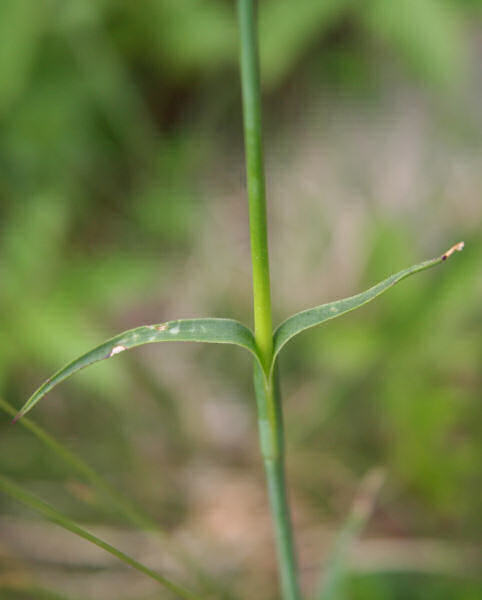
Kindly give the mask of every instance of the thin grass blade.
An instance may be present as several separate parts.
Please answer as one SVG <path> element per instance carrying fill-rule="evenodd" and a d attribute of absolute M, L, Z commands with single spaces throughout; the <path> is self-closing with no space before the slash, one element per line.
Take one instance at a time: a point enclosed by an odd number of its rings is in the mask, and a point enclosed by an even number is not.
<path fill-rule="evenodd" d="M 190 342 L 223 343 L 237 345 L 246 349 L 250 352 L 259 360 L 253 335 L 249 329 L 239 322 L 231 319 L 206 318 L 202 319 L 194 319 L 176 320 L 154 325 L 143 326 L 121 333 L 100 345 L 68 364 L 43 383 L 26 402 L 15 418 L 14 422 L 26 414 L 54 387 L 78 371 L 96 362 L 110 358 L 126 350 L 149 343 L 181 341 Z"/>
<path fill-rule="evenodd" d="M 6 582 L 0 581 L 0 598 L 7 600 L 9 599 L 24 598 L 31 598 L 37 600 L 81 600 L 77 595 L 75 597 L 43 587 L 27 582 L 22 581 Z"/>
<path fill-rule="evenodd" d="M 361 535 L 373 512 L 380 491 L 385 479 L 385 473 L 383 469 L 377 468 L 368 472 L 361 482 L 353 503 L 350 513 L 336 539 L 334 547 L 319 585 L 315 600 L 338 600 L 345 597 L 343 587 L 349 571 L 349 552 L 353 544 Z"/>
<path fill-rule="evenodd" d="M 22 426 L 32 433 L 39 441 L 47 447 L 63 462 L 101 494 L 112 505 L 123 515 L 127 522 L 146 531 L 154 531 L 160 534 L 164 540 L 165 535 L 151 518 L 143 514 L 110 485 L 107 481 L 83 460 L 77 456 L 68 448 L 41 427 L 28 418 L 23 418 L 20 422 Z M 0 408 L 12 416 L 17 413 L 16 409 L 0 397 Z"/>
<path fill-rule="evenodd" d="M 83 460 L 28 417 L 24 417 L 18 423 L 29 431 L 43 444 L 48 448 L 75 473 L 95 489 L 100 496 L 124 518 L 126 522 L 144 531 L 156 534 L 162 542 L 166 544 L 169 554 L 177 560 L 196 576 L 196 582 L 207 592 L 220 589 L 220 582 L 215 578 L 204 572 L 200 565 L 175 542 L 166 533 L 152 518 L 126 498 L 106 481 L 102 476 Z M 0 408 L 12 417 L 17 413 L 16 409 L 0 396 Z"/>
<path fill-rule="evenodd" d="M 296 335 L 307 329 L 318 325 L 347 313 L 360 307 L 374 299 L 407 277 L 435 266 L 441 263 L 451 256 L 456 251 L 461 251 L 465 244 L 461 242 L 452 247 L 439 257 L 426 261 L 403 270 L 391 276 L 367 290 L 354 296 L 315 307 L 298 313 L 290 317 L 278 326 L 274 334 L 274 353 L 271 371 L 279 353 L 286 343 Z"/>
<path fill-rule="evenodd" d="M 57 524 L 63 528 L 88 541 L 99 547 L 135 569 L 141 572 L 162 585 L 181 598 L 189 600 L 201 600 L 200 597 L 139 562 L 96 536 L 85 530 L 67 517 L 63 515 L 51 506 L 21 487 L 14 483 L 7 477 L 0 475 L 0 490 L 19 501 L 30 508 L 40 513 L 47 519 Z"/>

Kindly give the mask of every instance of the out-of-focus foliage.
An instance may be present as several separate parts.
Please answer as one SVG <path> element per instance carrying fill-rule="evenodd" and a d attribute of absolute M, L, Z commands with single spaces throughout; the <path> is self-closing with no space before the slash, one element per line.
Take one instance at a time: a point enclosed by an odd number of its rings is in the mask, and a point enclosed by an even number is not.
<path fill-rule="evenodd" d="M 297 514 L 308 529 L 341 524 L 360 475 L 380 462 L 388 467 L 386 490 L 370 534 L 388 537 L 434 537 L 454 544 L 475 543 L 481 533 L 478 481 L 480 474 L 480 265 L 482 244 L 474 224 L 480 214 L 473 207 L 481 189 L 473 156 L 482 150 L 479 122 L 469 119 L 458 98 L 478 78 L 470 75 L 474 31 L 479 27 L 482 5 L 479 0 L 259 0 L 263 82 L 266 91 L 267 157 L 277 153 L 279 171 L 269 173 L 275 290 L 290 287 L 290 302 L 280 292 L 273 301 L 280 316 L 355 292 L 466 237 L 467 250 L 452 263 L 396 289 L 375 304 L 293 342 L 283 359 L 290 469 Z M 115 332 L 145 323 L 205 315 L 250 319 L 248 252 L 245 209 L 241 192 L 240 115 L 235 12 L 233 0 L 95 0 L 1 0 L 0 5 L 0 394 L 18 407 L 46 375 Z M 226 598 L 269 597 L 270 568 L 247 543 L 263 526 L 235 515 L 250 501 L 235 503 L 231 479 L 208 472 L 206 486 L 218 485 L 219 504 L 211 504 L 195 474 L 214 464 L 238 482 L 258 473 L 249 364 L 215 349 L 149 350 L 90 369 L 50 397 L 35 418 L 175 533 L 190 531 L 196 541 L 209 532 L 199 559 L 227 587 Z M 433 121 L 423 130 L 430 142 L 414 160 L 420 164 L 406 195 L 417 189 L 416 205 L 390 206 L 383 193 L 401 185 L 418 120 L 400 141 L 398 169 L 386 170 L 382 151 L 341 134 L 343 119 L 332 108 L 348 96 L 357 108 L 373 101 L 372 113 L 385 114 L 387 89 L 407 77 L 430 97 Z M 10 428 L 2 417 L 0 428 L 0 471 L 29 484 L 74 518 L 118 526 L 115 516 L 22 428 Z M 434 574 L 354 577 L 352 598 L 406 598 L 425 589 L 423 598 L 477 598 L 471 579 L 450 579 Z M 211 548 L 212 539 L 228 530 L 260 569 L 259 581 L 239 556 L 225 567 L 226 547 Z M 228 502 L 241 527 L 234 534 L 218 512 Z M 330 152 L 335 158 L 320 185 L 310 186 L 310 173 L 322 170 Z M 289 172 L 291 197 L 283 199 L 275 181 Z M 332 190 L 336 179 L 354 196 L 346 205 Z M 307 147 L 303 164 L 293 162 L 300 142 Z M 379 161 L 370 172 L 363 160 L 371 154 Z M 14 514 L 18 509 L 1 498 L 2 506 Z M 321 292 L 314 283 L 323 275 L 326 285 Z M 308 122 L 312 137 L 298 133 Z M 434 149 L 447 148 L 434 163 Z M 0 574 L 12 564 L 1 559 Z M 385 182 L 378 188 L 370 183 L 377 177 Z M 385 133 L 375 141 L 383 149 Z M 258 503 L 248 516 L 260 514 Z"/>

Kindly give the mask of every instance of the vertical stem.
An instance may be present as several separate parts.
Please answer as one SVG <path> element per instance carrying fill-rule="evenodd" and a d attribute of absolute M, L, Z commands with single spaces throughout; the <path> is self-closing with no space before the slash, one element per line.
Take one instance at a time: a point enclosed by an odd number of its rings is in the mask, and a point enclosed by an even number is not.
<path fill-rule="evenodd" d="M 284 458 L 284 433 L 280 392 L 279 387 L 278 374 L 277 372 L 268 384 L 259 364 L 255 364 L 254 380 L 257 403 L 260 441 L 267 481 L 271 512 L 274 529 L 283 600 L 301 600 L 301 596 L 297 574 L 297 568 L 290 514 L 286 488 Z"/>
<path fill-rule="evenodd" d="M 265 368 L 270 364 L 272 353 L 272 326 L 269 267 L 266 214 L 265 186 L 262 139 L 259 65 L 256 20 L 253 0 L 238 0 L 238 12 L 241 43 L 240 55 L 243 109 L 247 180 L 250 226 L 253 284 L 255 337 Z"/>
<path fill-rule="evenodd" d="M 246 161 L 249 208 L 253 281 L 255 338 L 264 369 L 255 363 L 254 383 L 257 401 L 260 441 L 267 481 L 270 504 L 274 528 L 283 600 L 301 600 L 298 581 L 293 539 L 285 481 L 282 411 L 277 374 L 268 380 L 267 376 L 273 357 L 273 343 L 265 190 L 262 140 L 259 59 L 254 0 L 238 0 L 238 14 L 241 44 L 240 55 Z"/>

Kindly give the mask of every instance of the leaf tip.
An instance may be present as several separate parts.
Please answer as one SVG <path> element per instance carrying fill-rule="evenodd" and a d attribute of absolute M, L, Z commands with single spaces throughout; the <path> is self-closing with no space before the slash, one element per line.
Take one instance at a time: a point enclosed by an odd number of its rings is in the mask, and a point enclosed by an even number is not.
<path fill-rule="evenodd" d="M 22 417 L 23 417 L 24 413 L 21 411 L 19 411 L 11 421 L 11 425 L 12 425 L 16 424 L 18 420 Z"/>
<path fill-rule="evenodd" d="M 444 261 L 451 256 L 454 252 L 458 251 L 459 252 L 463 250 L 465 246 L 464 240 L 455 244 L 442 255 L 441 258 Z"/>

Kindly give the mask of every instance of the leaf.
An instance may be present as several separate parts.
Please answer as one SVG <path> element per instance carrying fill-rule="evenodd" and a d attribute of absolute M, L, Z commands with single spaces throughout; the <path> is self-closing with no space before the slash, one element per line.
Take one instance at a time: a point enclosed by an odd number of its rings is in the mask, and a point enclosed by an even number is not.
<path fill-rule="evenodd" d="M 11 598 L 15 600 L 18 598 L 34 598 L 38 600 L 74 600 L 73 596 L 68 596 L 63 593 L 59 592 L 24 581 L 16 581 L 12 582 L 0 580 L 0 593 L 2 592 L 7 595 L 0 597 Z M 78 599 L 78 595 L 74 598 Z"/>
<path fill-rule="evenodd" d="M 58 441 L 41 427 L 26 417 L 21 420 L 21 425 L 28 430 L 57 456 L 62 461 L 100 493 L 123 514 L 127 521 L 140 528 L 147 531 L 158 531 L 164 538 L 164 533 L 159 530 L 157 524 L 148 517 L 142 514 L 133 506 L 100 475 L 82 459 L 74 454 L 70 449 Z M 16 410 L 10 404 L 0 397 L 0 408 L 12 416 L 16 415 Z"/>
<path fill-rule="evenodd" d="M 231 319 L 205 318 L 203 319 L 190 319 L 170 321 L 160 324 L 139 327 L 122 333 L 112 338 L 68 364 L 43 383 L 26 402 L 15 418 L 13 423 L 26 414 L 55 386 L 78 371 L 96 362 L 110 358 L 128 349 L 149 343 L 172 341 L 181 341 L 234 344 L 243 347 L 249 351 L 259 360 L 252 332 L 245 326 L 239 322 Z"/>
<path fill-rule="evenodd" d="M 387 290 L 400 281 L 411 275 L 439 264 L 447 259 L 456 251 L 461 251 L 465 244 L 461 242 L 454 245 L 441 256 L 407 268 L 391 276 L 367 290 L 354 296 L 315 307 L 298 313 L 290 317 L 278 326 L 274 334 L 274 349 L 271 370 L 272 371 L 278 354 L 287 342 L 296 335 L 305 330 L 347 313 L 369 302 Z"/>
<path fill-rule="evenodd" d="M 39 512 L 47 519 L 59 525 L 65 529 L 90 542 L 106 551 L 132 567 L 158 582 L 182 598 L 190 600 L 199 600 L 198 596 L 169 580 L 162 575 L 154 571 L 82 528 L 67 517 L 61 514 L 54 508 L 29 492 L 14 483 L 7 477 L 0 475 L 0 490 L 33 509 Z"/>
<path fill-rule="evenodd" d="M 75 473 L 90 485 L 109 503 L 110 507 L 114 507 L 128 522 L 144 531 L 155 532 L 163 542 L 169 543 L 168 552 L 182 564 L 184 564 L 197 573 L 199 581 L 205 586 L 209 583 L 210 577 L 201 571 L 200 567 L 188 556 L 174 540 L 169 539 L 165 531 L 149 516 L 142 512 L 110 484 L 81 458 L 73 453 L 69 448 L 57 440 L 41 427 L 26 417 L 21 419 L 20 424 L 29 431 L 42 443 L 48 448 Z M 16 415 L 16 410 L 0 396 L 0 408 L 12 416 Z"/>
<path fill-rule="evenodd" d="M 190 319 L 171 321 L 155 325 L 144 326 L 124 332 L 98 346 L 67 365 L 56 373 L 37 389 L 21 409 L 13 421 L 14 422 L 31 410 L 51 389 L 76 372 L 94 363 L 114 356 L 130 348 L 149 343 L 172 341 L 185 341 L 215 343 L 229 343 L 243 347 L 252 353 L 260 365 L 262 365 L 252 332 L 238 321 L 227 319 L 208 318 L 206 319 Z M 269 375 L 272 375 L 276 359 L 283 346 L 293 337 L 304 330 L 351 311 L 367 303 L 409 275 L 428 269 L 444 261 L 456 251 L 461 251 L 465 244 L 460 241 L 439 257 L 420 263 L 391 276 L 368 290 L 352 297 L 322 305 L 296 314 L 290 317 L 277 328 L 274 334 L 274 351 Z"/>
<path fill-rule="evenodd" d="M 352 546 L 360 536 L 363 531 L 373 512 L 377 498 L 385 478 L 385 472 L 379 467 L 368 472 L 363 479 L 358 489 L 350 512 L 343 526 L 337 536 L 334 547 L 326 563 L 326 568 L 322 578 L 316 600 L 336 600 L 345 597 L 344 585 L 349 574 L 349 552 Z"/>

